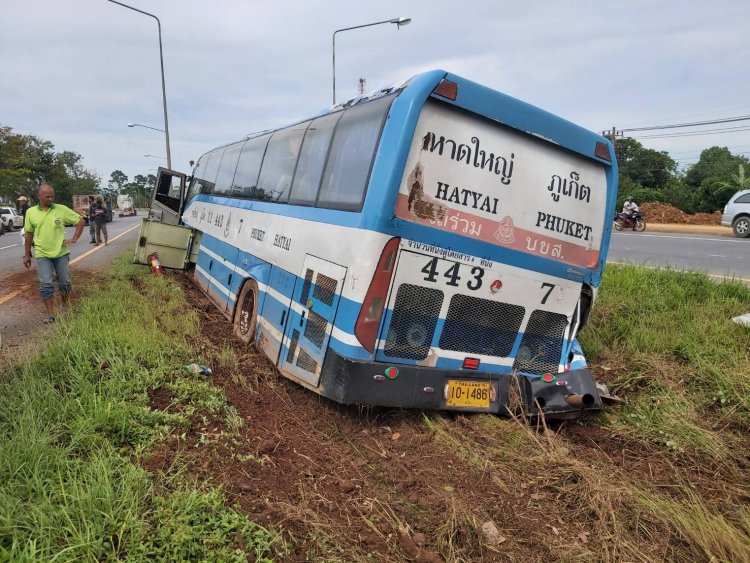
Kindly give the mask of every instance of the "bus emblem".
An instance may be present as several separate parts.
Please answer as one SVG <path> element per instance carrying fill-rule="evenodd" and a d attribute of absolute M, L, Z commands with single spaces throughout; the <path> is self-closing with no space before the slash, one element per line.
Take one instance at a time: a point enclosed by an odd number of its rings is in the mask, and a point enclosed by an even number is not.
<path fill-rule="evenodd" d="M 490 288 L 491 293 L 495 294 L 495 293 L 499 292 L 502 287 L 502 283 L 501 280 L 497 279 L 491 283 Z"/>
<path fill-rule="evenodd" d="M 498 222 L 498 227 L 493 236 L 502 244 L 510 244 L 515 241 L 513 219 L 509 216 L 505 216 L 502 220 Z"/>

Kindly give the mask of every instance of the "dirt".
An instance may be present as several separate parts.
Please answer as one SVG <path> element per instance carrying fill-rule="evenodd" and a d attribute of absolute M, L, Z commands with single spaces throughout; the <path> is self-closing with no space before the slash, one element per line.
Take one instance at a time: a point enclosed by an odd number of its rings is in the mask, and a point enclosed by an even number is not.
<path fill-rule="evenodd" d="M 645 203 L 639 206 L 648 223 L 667 224 L 702 225 L 711 225 L 720 226 L 721 212 L 688 214 L 672 206 L 660 203 Z"/>
<path fill-rule="evenodd" d="M 277 556 L 286 561 L 334 560 L 431 561 L 455 560 L 472 561 L 548 561 L 565 557 L 594 560 L 604 553 L 618 553 L 595 533 L 606 525 L 610 515 L 599 506 L 617 495 L 618 484 L 609 482 L 609 476 L 621 470 L 631 478 L 670 491 L 685 482 L 714 503 L 728 503 L 731 495 L 716 484 L 723 479 L 721 463 L 687 458 L 672 460 L 660 448 L 602 429 L 596 419 L 558 424 L 547 438 L 521 421 L 500 420 L 500 433 L 532 432 L 540 450 L 510 463 L 513 468 L 496 474 L 483 468 L 481 443 L 496 448 L 498 435 L 488 433 L 483 416 L 341 406 L 320 397 L 277 375 L 268 361 L 232 337 L 232 326 L 189 281 L 182 278 L 185 291 L 201 317 L 201 341 L 196 343 L 207 355 L 231 345 L 239 354 L 239 369 L 231 373 L 215 365 L 211 381 L 223 389 L 244 424 L 239 428 L 228 428 L 224 420 L 203 416 L 185 437 L 166 442 L 143 463 L 153 472 L 163 472 L 176 457 L 191 464 L 200 479 L 221 485 L 232 502 L 257 523 L 282 532 L 286 545 Z M 666 531 L 643 551 L 652 553 L 654 560 L 675 557 L 682 543 Z M 602 500 L 587 497 L 591 484 L 570 485 L 594 467 L 604 475 Z M 170 397 L 159 389 L 152 395 L 152 406 L 168 408 Z M 435 420 L 459 443 L 446 442 L 425 420 Z M 472 459 L 461 446 L 479 443 L 479 459 Z"/>

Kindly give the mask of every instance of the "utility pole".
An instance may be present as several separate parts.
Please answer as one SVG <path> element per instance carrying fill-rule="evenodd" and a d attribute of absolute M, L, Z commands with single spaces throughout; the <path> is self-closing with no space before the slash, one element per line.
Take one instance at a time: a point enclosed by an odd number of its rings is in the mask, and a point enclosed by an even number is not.
<path fill-rule="evenodd" d="M 623 135 L 622 131 L 618 131 L 614 125 L 611 130 L 612 131 L 602 131 L 602 135 L 610 139 L 610 140 L 614 145 L 616 138 L 617 137 L 622 137 Z"/>

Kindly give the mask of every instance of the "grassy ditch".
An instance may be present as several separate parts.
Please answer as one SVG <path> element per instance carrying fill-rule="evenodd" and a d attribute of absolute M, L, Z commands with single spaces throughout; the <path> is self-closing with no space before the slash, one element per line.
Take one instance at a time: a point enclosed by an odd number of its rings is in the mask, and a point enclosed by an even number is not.
<path fill-rule="evenodd" d="M 731 322 L 731 318 L 750 311 L 750 288 L 739 282 L 718 283 L 701 274 L 616 266 L 608 269 L 591 324 L 583 333 L 581 341 L 590 358 L 618 392 L 631 395 L 633 399 L 628 407 L 612 411 L 605 418 L 605 424 L 619 432 L 632 433 L 679 451 L 697 451 L 713 457 L 731 455 L 734 448 L 732 434 L 746 434 L 750 429 L 750 362 L 748 329 Z"/>
<path fill-rule="evenodd" d="M 185 371 L 185 365 L 197 360 L 190 343 L 199 325 L 179 286 L 166 278 L 149 277 L 142 269 L 121 261 L 104 277 L 89 286 L 74 313 L 66 314 L 49 330 L 42 354 L 19 366 L 0 382 L 0 560 L 24 561 L 45 560 L 264 560 L 277 537 L 226 505 L 221 490 L 194 481 L 176 465 L 153 475 L 139 462 L 171 436 L 190 431 L 192 425 L 206 420 L 236 417 L 220 390 L 207 384 L 205 377 Z M 166 410 L 151 408 L 157 391 L 169 401 Z"/>

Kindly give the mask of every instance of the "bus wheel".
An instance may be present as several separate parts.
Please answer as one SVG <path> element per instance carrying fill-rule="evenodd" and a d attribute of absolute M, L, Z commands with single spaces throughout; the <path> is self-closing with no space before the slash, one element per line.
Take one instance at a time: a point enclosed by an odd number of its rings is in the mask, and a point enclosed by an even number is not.
<path fill-rule="evenodd" d="M 252 343 L 254 339 L 256 330 L 258 311 L 258 299 L 259 295 L 257 282 L 251 279 L 245 282 L 240 293 L 238 300 L 234 318 L 234 334 L 246 344 Z"/>

